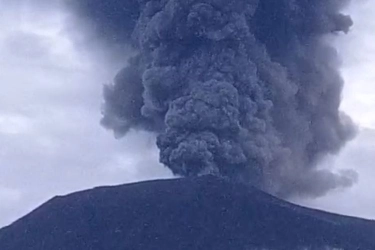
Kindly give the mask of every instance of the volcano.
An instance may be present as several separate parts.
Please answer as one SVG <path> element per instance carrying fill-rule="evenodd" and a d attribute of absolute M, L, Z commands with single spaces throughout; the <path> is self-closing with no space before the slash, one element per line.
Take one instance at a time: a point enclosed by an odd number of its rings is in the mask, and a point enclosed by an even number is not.
<path fill-rule="evenodd" d="M 63 196 L 55 197 L 29 214 L 7 227 L 0 230 L 0 250 L 168 250 L 185 249 L 224 250 L 281 249 L 285 250 L 300 249 L 318 249 L 371 250 L 375 249 L 375 222 L 362 219 L 338 215 L 299 206 L 276 198 L 257 189 L 212 176 L 166 180 L 160 180 L 106 187 L 100 187 Z"/>

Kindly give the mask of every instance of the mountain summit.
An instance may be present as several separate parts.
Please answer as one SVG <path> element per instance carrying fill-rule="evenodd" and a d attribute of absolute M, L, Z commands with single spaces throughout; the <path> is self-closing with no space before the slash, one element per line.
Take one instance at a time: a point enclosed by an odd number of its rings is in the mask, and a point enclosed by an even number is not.
<path fill-rule="evenodd" d="M 257 189 L 234 183 L 212 176 L 152 181 L 109 187 L 101 187 L 54 198 L 11 225 L 0 230 L 0 250 L 179 250 L 199 249 L 206 250 L 252 250 L 267 249 L 274 250 L 312 249 L 375 250 L 375 222 L 346 216 L 342 216 L 302 207 L 280 200 Z"/>

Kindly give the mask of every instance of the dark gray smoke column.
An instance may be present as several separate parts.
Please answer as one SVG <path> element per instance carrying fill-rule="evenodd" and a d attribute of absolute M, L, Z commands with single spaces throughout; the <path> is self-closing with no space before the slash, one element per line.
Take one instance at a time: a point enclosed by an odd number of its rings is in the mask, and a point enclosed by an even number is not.
<path fill-rule="evenodd" d="M 124 134 L 131 128 L 144 129 L 158 133 L 157 144 L 160 150 L 160 160 L 177 175 L 190 176 L 212 173 L 251 183 L 279 196 L 302 195 L 321 196 L 331 189 L 350 186 L 355 179 L 353 172 L 334 174 L 326 170 L 317 169 L 317 164 L 325 155 L 336 153 L 354 135 L 351 120 L 339 112 L 340 97 L 343 83 L 338 71 L 338 58 L 335 50 L 323 41 L 324 36 L 348 31 L 353 21 L 339 12 L 346 1 L 336 0 L 187 0 L 80 1 L 79 7 L 94 23 L 98 33 L 105 36 L 109 43 L 127 42 L 132 44 L 138 53 L 118 75 L 113 85 L 105 88 L 105 103 L 103 124 L 118 134 Z"/>

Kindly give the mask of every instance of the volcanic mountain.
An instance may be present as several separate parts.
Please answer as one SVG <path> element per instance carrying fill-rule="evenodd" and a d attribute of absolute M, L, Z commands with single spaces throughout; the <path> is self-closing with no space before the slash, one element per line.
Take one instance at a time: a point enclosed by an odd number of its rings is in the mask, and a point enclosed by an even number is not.
<path fill-rule="evenodd" d="M 257 189 L 211 176 L 202 177 L 152 181 L 108 187 L 100 187 L 63 196 L 55 197 L 23 218 L 0 230 L 0 250 L 175 250 L 179 249 L 226 250 L 246 250 L 273 249 L 277 250 L 314 249 L 375 250 L 375 222 L 367 220 L 338 215 L 302 207 L 280 200 Z"/>

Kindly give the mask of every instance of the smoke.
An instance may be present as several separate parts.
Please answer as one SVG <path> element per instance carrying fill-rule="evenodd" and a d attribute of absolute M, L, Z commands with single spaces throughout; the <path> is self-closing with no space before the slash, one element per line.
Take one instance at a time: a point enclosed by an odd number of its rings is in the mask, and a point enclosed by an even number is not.
<path fill-rule="evenodd" d="M 103 1 L 82 0 L 72 4 L 81 16 L 85 16 L 97 33 L 110 47 L 119 44 L 130 44 L 137 54 L 129 60 L 126 67 L 117 74 L 113 85 L 105 86 L 104 93 L 105 101 L 102 124 L 120 136 L 124 135 L 131 129 L 147 130 L 157 133 L 157 144 L 160 150 L 160 161 L 177 175 L 186 176 L 213 174 L 251 183 L 269 192 L 283 197 L 299 195 L 320 196 L 332 189 L 351 186 L 357 177 L 353 171 L 334 173 L 318 167 L 318 163 L 327 155 L 337 153 L 354 134 L 355 129 L 349 117 L 339 111 L 343 81 L 339 73 L 339 58 L 335 50 L 326 41 L 325 37 L 348 32 L 352 23 L 351 18 L 339 13 L 348 1 L 338 0 L 158 0 Z"/>

